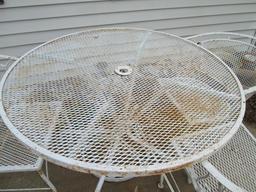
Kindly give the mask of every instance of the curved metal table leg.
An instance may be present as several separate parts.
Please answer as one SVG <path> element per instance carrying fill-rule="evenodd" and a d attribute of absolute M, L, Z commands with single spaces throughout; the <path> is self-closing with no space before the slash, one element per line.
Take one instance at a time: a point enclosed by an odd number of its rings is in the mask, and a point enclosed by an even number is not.
<path fill-rule="evenodd" d="M 95 192 L 101 192 L 101 190 L 103 186 L 105 180 L 105 176 L 101 176 L 99 179 L 98 183 L 96 187 Z"/>

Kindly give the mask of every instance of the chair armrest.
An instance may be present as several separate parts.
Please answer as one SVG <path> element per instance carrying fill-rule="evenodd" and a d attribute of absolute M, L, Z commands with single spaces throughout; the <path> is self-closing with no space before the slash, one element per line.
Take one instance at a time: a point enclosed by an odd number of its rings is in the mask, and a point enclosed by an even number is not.
<path fill-rule="evenodd" d="M 8 59 L 17 60 L 18 58 L 13 56 L 3 55 L 0 54 L 0 58 L 4 59 Z"/>
<path fill-rule="evenodd" d="M 252 87 L 251 87 L 247 89 L 244 90 L 244 95 L 245 93 L 246 100 L 250 98 L 252 96 L 253 96 L 256 90 L 256 87 L 254 86 Z"/>
<path fill-rule="evenodd" d="M 227 178 L 215 167 L 208 161 L 207 160 L 202 162 L 202 166 L 216 179 L 224 186 L 228 189 L 232 191 L 241 192 L 246 192 L 246 190 L 242 188 L 241 188 L 235 184 Z"/>

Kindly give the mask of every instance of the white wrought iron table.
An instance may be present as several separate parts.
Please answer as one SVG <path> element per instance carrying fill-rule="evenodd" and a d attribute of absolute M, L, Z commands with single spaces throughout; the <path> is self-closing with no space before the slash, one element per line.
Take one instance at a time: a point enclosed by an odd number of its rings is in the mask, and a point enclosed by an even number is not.
<path fill-rule="evenodd" d="M 194 162 L 206 158 L 221 147 L 234 135 L 241 123 L 245 108 L 245 99 L 242 93 L 242 87 L 238 80 L 227 66 L 212 54 L 192 43 L 172 35 L 143 29 L 121 28 L 101 29 L 70 34 L 48 42 L 30 51 L 13 64 L 4 76 L 1 85 L 1 114 L 5 123 L 14 135 L 26 145 L 49 161 L 77 171 L 91 173 L 105 177 L 129 177 L 159 174 L 188 166 Z"/>

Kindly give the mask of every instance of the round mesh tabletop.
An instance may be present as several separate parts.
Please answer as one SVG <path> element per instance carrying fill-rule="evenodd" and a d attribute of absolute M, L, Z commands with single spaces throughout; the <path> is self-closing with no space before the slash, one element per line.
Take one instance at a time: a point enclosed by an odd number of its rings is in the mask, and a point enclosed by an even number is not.
<path fill-rule="evenodd" d="M 248 36 L 236 34 L 231 34 L 233 38 L 229 39 L 226 33 L 211 33 L 209 34 L 203 34 L 188 38 L 190 40 L 198 43 L 216 55 L 224 61 L 228 65 L 229 65 L 237 76 L 247 93 L 251 93 L 256 92 L 256 46 L 251 43 L 256 41 L 256 38 Z"/>
<path fill-rule="evenodd" d="M 226 143 L 236 132 L 242 120 L 244 112 L 245 100 L 241 92 L 242 88 L 234 74 L 223 62 L 209 52 L 190 42 L 169 34 L 140 29 L 120 28 L 101 29 L 76 33 L 65 36 L 46 43 L 30 51 L 13 64 L 4 76 L 1 85 L 1 114 L 8 127 L 22 142 L 47 159 L 58 164 L 75 170 L 110 176 L 117 176 L 134 175 L 138 176 L 156 174 L 188 166 L 189 164 L 207 157 Z"/>

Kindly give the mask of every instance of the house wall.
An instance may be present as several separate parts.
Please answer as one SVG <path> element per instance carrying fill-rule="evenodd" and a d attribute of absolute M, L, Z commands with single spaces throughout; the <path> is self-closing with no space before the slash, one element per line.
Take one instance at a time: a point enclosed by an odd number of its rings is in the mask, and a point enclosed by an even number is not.
<path fill-rule="evenodd" d="M 172 33 L 183 37 L 199 33 L 215 31 L 229 31 L 253 35 L 256 27 L 256 0 L 45 0 L 41 1 L 37 0 L 5 0 L 5 4 L 0 6 L 0 54 L 6 54 L 18 56 L 43 42 L 64 34 L 93 28 L 118 26 L 123 27 L 133 27 L 148 28 Z"/>

